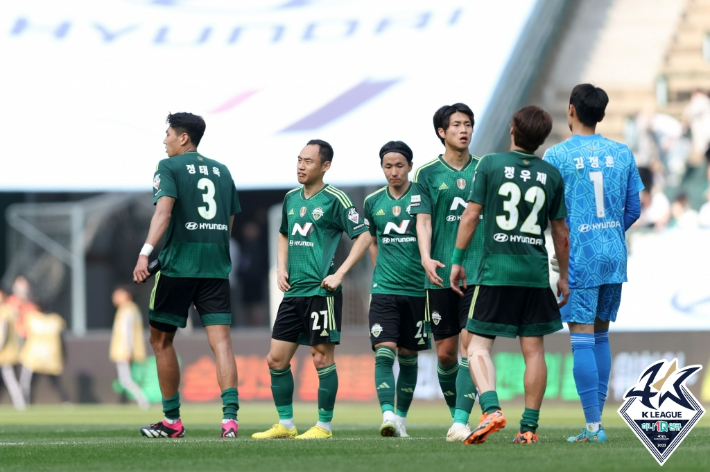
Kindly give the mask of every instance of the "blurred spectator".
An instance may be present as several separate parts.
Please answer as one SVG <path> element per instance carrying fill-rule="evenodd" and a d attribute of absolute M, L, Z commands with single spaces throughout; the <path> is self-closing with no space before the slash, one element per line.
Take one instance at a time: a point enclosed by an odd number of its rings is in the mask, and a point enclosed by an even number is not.
<path fill-rule="evenodd" d="M 658 231 L 664 229 L 668 224 L 670 217 L 670 203 L 668 199 L 661 189 L 661 185 L 656 185 L 651 170 L 647 168 L 639 168 L 639 174 L 644 185 L 644 189 L 641 193 L 640 197 L 641 203 L 641 216 L 634 226 L 638 228 L 651 228 Z"/>
<path fill-rule="evenodd" d="M 31 387 L 34 374 L 41 374 L 48 375 L 51 382 L 59 394 L 62 402 L 67 403 L 69 399 L 61 384 L 59 376 L 63 373 L 64 362 L 61 335 L 66 326 L 64 319 L 56 313 L 46 315 L 38 311 L 26 313 L 24 326 L 27 334 L 26 341 L 20 353 L 20 361 L 23 367 L 20 377 L 20 385 L 24 395 L 26 403 L 31 403 Z"/>
<path fill-rule="evenodd" d="M 13 283 L 12 288 L 12 295 L 7 300 L 7 304 L 16 312 L 17 316 L 15 323 L 17 334 L 23 339 L 27 337 L 25 322 L 25 317 L 28 313 L 38 311 L 38 307 L 31 300 L 31 288 L 27 279 L 23 276 L 18 276 Z"/>
<path fill-rule="evenodd" d="M 238 270 L 238 274 L 241 290 L 244 314 L 246 324 L 253 326 L 265 326 L 268 322 L 265 285 L 268 274 L 268 256 L 266 244 L 266 238 L 262 237 L 261 228 L 256 222 L 252 221 L 243 225 L 242 230 L 243 239 L 241 245 L 241 255 Z"/>
<path fill-rule="evenodd" d="M 637 114 L 633 123 L 635 127 L 629 122 L 626 127 L 625 133 L 627 138 L 635 145 L 632 148 L 636 162 L 638 168 L 651 168 L 652 161 L 657 154 L 656 143 L 653 136 L 652 127 L 654 108 L 653 104 L 648 104 Z"/>
<path fill-rule="evenodd" d="M 690 101 L 683 113 L 683 125 L 690 131 L 692 143 L 691 153 L 689 161 L 689 165 L 695 167 L 699 166 L 703 163 L 705 155 L 710 145 L 710 97 L 703 90 L 695 90 L 691 95 Z"/>
<path fill-rule="evenodd" d="M 0 370 L 3 381 L 8 390 L 14 407 L 18 410 L 24 410 L 26 406 L 16 375 L 14 367 L 18 362 L 20 349 L 20 340 L 16 332 L 15 325 L 16 313 L 11 307 L 6 304 L 6 293 L 0 290 Z"/>
<path fill-rule="evenodd" d="M 706 228 L 710 228 L 710 188 L 708 188 L 705 193 L 706 199 L 707 201 L 701 207 L 699 213 L 698 220 L 700 227 Z"/>
<path fill-rule="evenodd" d="M 112 294 L 112 302 L 117 309 L 114 320 L 110 348 L 110 358 L 116 365 L 119 383 L 137 402 L 141 409 L 147 409 L 149 404 L 141 388 L 133 379 L 131 373 L 131 362 L 141 363 L 145 361 L 146 355 L 142 318 L 139 307 L 134 303 L 131 288 L 127 287 L 117 287 Z"/>
<path fill-rule="evenodd" d="M 671 226 L 677 227 L 683 229 L 692 229 L 698 227 L 698 212 L 691 208 L 687 195 L 680 192 L 671 206 L 671 215 L 672 217 Z"/>

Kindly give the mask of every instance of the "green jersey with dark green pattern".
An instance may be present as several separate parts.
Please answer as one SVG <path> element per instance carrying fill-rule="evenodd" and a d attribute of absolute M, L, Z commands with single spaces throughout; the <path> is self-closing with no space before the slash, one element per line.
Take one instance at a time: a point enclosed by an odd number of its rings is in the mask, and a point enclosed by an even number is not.
<path fill-rule="evenodd" d="M 413 183 L 398 200 L 392 196 L 387 186 L 366 197 L 364 204 L 365 222 L 377 243 L 378 250 L 371 293 L 376 294 L 399 295 L 425 297 L 424 286 L 426 275 L 421 263 L 416 231 L 416 217 L 410 214 L 410 208 Z"/>
<path fill-rule="evenodd" d="M 321 287 L 322 281 L 330 274 L 334 274 L 333 257 L 344 231 L 352 239 L 367 231 L 364 221 L 348 196 L 339 189 L 326 184 L 319 192 L 306 199 L 302 187 L 289 191 L 283 201 L 282 221 L 279 231 L 288 237 L 288 281 L 290 288 L 283 297 L 331 296 L 341 290 L 339 286 L 336 292 L 331 292 Z"/>
<path fill-rule="evenodd" d="M 415 185 L 411 199 L 411 214 L 431 214 L 432 233 L 431 244 L 431 258 L 440 262 L 447 267 L 437 269 L 437 273 L 443 280 L 443 288 L 450 288 L 451 261 L 456 241 L 460 218 L 466 208 L 475 169 L 480 161 L 479 157 L 471 156 L 470 160 L 461 170 L 457 170 L 448 165 L 441 156 L 423 165 L 416 171 L 414 181 Z M 477 231 L 473 240 L 466 251 L 463 263 L 467 276 L 467 284 L 472 284 L 481 258 L 484 238 L 483 231 Z M 432 284 L 426 277 L 425 288 L 430 289 L 441 288 Z"/>
<path fill-rule="evenodd" d="M 161 273 L 170 277 L 185 278 L 218 278 L 227 279 L 231 268 L 231 262 L 229 250 L 230 226 L 230 217 L 241 211 L 237 192 L 231 175 L 226 166 L 214 160 L 207 158 L 196 152 L 189 152 L 162 160 L 158 163 L 153 180 L 154 204 L 162 197 L 171 197 L 175 199 L 170 221 L 165 236 L 165 243 L 159 255 L 161 266 Z"/>
<path fill-rule="evenodd" d="M 476 282 L 481 285 L 494 286 L 519 286 L 545 288 L 549 286 L 548 260 L 544 233 L 549 220 L 557 220 L 565 218 L 567 214 L 562 176 L 555 167 L 530 153 L 519 151 L 513 151 L 484 156 L 477 167 L 472 190 L 468 200 L 483 205 L 485 228 L 477 227 L 476 236 L 485 232 L 485 243 L 483 255 L 477 271 Z"/>

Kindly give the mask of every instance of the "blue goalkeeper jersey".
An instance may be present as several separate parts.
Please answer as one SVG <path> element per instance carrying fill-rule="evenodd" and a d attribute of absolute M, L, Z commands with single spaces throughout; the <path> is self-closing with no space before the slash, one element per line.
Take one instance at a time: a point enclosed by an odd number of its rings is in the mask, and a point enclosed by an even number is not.
<path fill-rule="evenodd" d="M 589 136 L 574 135 L 569 139 L 548 149 L 543 158 L 561 172 L 565 186 L 565 198 L 568 214 L 566 220 L 570 230 L 570 254 L 569 285 L 573 288 L 584 288 L 627 282 L 627 251 L 625 239 L 624 212 L 628 200 L 636 198 L 643 187 L 633 155 L 627 146 L 596 134 Z"/>

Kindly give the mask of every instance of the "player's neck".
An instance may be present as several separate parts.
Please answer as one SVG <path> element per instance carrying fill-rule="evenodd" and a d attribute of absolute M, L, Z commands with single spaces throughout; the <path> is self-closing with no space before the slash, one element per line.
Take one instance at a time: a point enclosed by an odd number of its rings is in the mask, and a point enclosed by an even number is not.
<path fill-rule="evenodd" d="M 396 199 L 398 199 L 404 195 L 409 189 L 411 185 L 411 181 L 407 181 L 406 183 L 399 187 L 394 187 L 390 185 L 389 186 L 389 191 L 390 195 Z"/>
<path fill-rule="evenodd" d="M 470 157 L 470 153 L 468 149 L 460 150 L 453 149 L 447 146 L 445 152 L 442 156 L 443 160 L 451 167 L 460 170 L 469 163 Z"/>
<path fill-rule="evenodd" d="M 571 130 L 574 135 L 587 136 L 591 136 L 596 134 L 596 126 L 590 127 L 585 125 L 580 122 L 577 122 L 572 124 Z"/>
<path fill-rule="evenodd" d="M 516 144 L 512 144 L 511 147 L 511 151 L 517 151 L 526 153 L 535 155 L 530 151 L 515 145 Z"/>
<path fill-rule="evenodd" d="M 319 192 L 325 185 L 324 181 L 321 179 L 317 181 L 309 184 L 304 184 L 304 197 L 309 198 Z"/>
<path fill-rule="evenodd" d="M 194 146 L 187 146 L 185 147 L 180 149 L 177 155 L 181 155 L 190 152 L 196 152 L 196 147 Z"/>

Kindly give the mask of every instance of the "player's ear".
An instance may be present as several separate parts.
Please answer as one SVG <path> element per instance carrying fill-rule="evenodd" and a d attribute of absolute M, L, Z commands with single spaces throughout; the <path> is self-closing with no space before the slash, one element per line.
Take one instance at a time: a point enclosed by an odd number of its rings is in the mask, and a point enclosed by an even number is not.
<path fill-rule="evenodd" d="M 183 146 L 187 145 L 190 139 L 188 134 L 186 133 L 182 133 L 179 137 L 179 141 L 181 146 Z"/>
<path fill-rule="evenodd" d="M 409 161 L 408 164 L 408 173 L 412 171 L 413 165 L 413 161 Z"/>
<path fill-rule="evenodd" d="M 325 172 L 326 172 L 330 169 L 332 161 L 326 161 L 322 164 L 321 169 Z"/>
<path fill-rule="evenodd" d="M 443 128 L 439 128 L 438 127 L 437 132 L 440 138 L 444 139 L 445 137 L 445 130 Z"/>
<path fill-rule="evenodd" d="M 572 104 L 570 104 L 568 108 L 568 115 L 569 117 L 573 117 L 576 116 L 576 109 L 574 105 Z"/>

